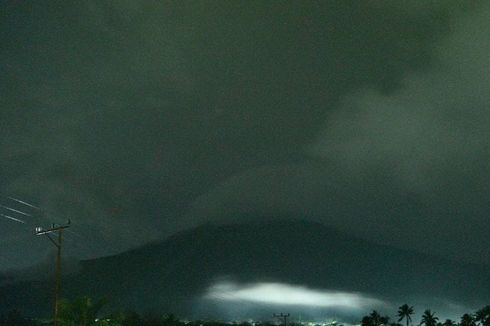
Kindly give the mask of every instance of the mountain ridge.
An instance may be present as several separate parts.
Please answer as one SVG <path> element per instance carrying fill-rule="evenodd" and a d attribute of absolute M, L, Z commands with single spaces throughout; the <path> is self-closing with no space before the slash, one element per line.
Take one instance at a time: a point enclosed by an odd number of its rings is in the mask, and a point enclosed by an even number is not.
<path fill-rule="evenodd" d="M 254 221 L 237 224 L 208 224 L 180 232 L 162 241 L 154 242 L 116 255 L 81 261 L 78 273 L 65 276 L 63 280 L 63 295 L 67 297 L 86 295 L 94 297 L 109 296 L 113 309 L 124 309 L 170 311 L 187 314 L 195 303 L 217 279 L 226 277 L 242 283 L 277 282 L 288 284 L 298 284 L 314 288 L 366 293 L 392 302 L 410 297 L 425 296 L 438 297 L 457 302 L 461 300 L 475 304 L 488 301 L 490 275 L 484 266 L 455 262 L 441 258 L 377 244 L 351 236 L 318 223 L 295 219 L 291 220 Z M 15 307 L 25 311 L 49 312 L 49 301 L 40 299 L 52 294 L 52 285 L 41 281 L 26 281 L 0 288 L 0 306 L 4 309 Z"/>

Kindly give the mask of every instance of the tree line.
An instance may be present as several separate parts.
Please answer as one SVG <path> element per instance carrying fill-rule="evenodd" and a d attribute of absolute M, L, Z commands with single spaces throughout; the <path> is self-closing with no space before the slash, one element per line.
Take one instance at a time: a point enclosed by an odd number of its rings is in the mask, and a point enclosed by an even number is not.
<path fill-rule="evenodd" d="M 480 309 L 473 313 L 466 313 L 462 315 L 459 321 L 454 321 L 450 319 L 446 319 L 445 321 L 440 321 L 435 312 L 428 309 L 423 312 L 420 322 L 415 325 L 422 326 L 490 326 L 490 304 Z M 402 321 L 407 326 L 413 326 L 413 321 L 412 317 L 414 314 L 414 307 L 407 304 L 404 304 L 398 308 L 397 317 L 396 321 L 392 322 L 389 316 L 384 316 L 375 310 L 373 310 L 370 314 L 363 317 L 361 321 L 361 326 L 403 326 Z"/>
<path fill-rule="evenodd" d="M 174 315 L 170 314 L 161 316 L 155 315 L 141 315 L 135 312 L 126 312 L 112 313 L 100 318 L 102 308 L 109 302 L 105 299 L 93 300 L 87 297 L 82 297 L 72 301 L 64 300 L 60 301 L 59 325 L 62 326 L 229 326 L 229 324 L 216 321 L 199 321 L 185 322 L 180 320 Z M 467 313 L 461 316 L 460 321 L 455 321 L 448 319 L 442 322 L 432 310 L 425 310 L 422 315 L 420 322 L 415 326 L 490 326 L 490 304 L 480 309 L 473 313 Z M 393 322 L 389 316 L 382 315 L 374 309 L 369 315 L 364 316 L 360 322 L 360 326 L 414 326 L 413 320 L 414 308 L 408 304 L 404 304 L 398 308 L 397 317 Z M 19 312 L 15 310 L 0 316 L 0 326 L 34 326 L 51 325 L 53 320 L 43 320 L 24 318 Z M 248 323 L 244 322 L 236 326 L 252 326 Z M 276 326 L 271 323 L 266 323 L 261 326 Z"/>

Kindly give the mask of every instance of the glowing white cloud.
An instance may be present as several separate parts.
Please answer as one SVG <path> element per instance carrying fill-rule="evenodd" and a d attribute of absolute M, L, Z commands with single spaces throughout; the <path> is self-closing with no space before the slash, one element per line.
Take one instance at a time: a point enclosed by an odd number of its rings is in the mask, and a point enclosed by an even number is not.
<path fill-rule="evenodd" d="M 238 285 L 232 282 L 220 282 L 210 287 L 205 295 L 207 299 L 222 301 L 244 301 L 267 304 L 296 305 L 316 307 L 330 307 L 350 309 L 356 309 L 371 308 L 376 306 L 385 305 L 383 301 L 357 293 L 351 292 L 346 292 L 322 290 L 316 290 L 301 286 L 297 286 L 279 283 L 258 283 L 242 285 Z"/>

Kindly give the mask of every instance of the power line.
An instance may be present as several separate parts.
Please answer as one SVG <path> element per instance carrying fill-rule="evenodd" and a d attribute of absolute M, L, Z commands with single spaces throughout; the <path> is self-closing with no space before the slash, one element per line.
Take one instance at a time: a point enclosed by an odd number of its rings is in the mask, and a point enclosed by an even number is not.
<path fill-rule="evenodd" d="M 26 224 L 26 222 L 20 219 L 16 218 L 13 217 L 2 213 L 0 213 L 0 217 L 1 216 L 10 220 L 18 222 L 24 224 Z"/>
<path fill-rule="evenodd" d="M 57 319 L 59 295 L 61 284 L 61 255 L 63 236 L 63 231 L 66 231 L 76 236 L 80 236 L 76 233 L 66 229 L 70 226 L 70 220 L 67 224 L 55 226 L 53 223 L 50 229 L 44 229 L 41 227 L 35 227 L 35 235 L 45 235 L 57 249 L 57 253 L 55 271 L 55 288 L 54 311 L 54 320 L 56 326 L 58 321 Z M 39 214 L 32 215 L 29 209 L 29 213 L 1 204 L 0 207 L 14 213 L 35 218 L 45 217 L 45 211 L 39 207 L 22 200 L 10 196 L 0 195 L 0 197 L 6 198 L 17 203 L 25 206 L 32 210 L 40 211 L 41 215 L 40 217 Z M 9 215 L 0 212 L 0 216 L 12 221 L 23 224 L 31 225 L 37 222 L 31 221 L 27 222 L 19 218 Z M 52 234 L 57 234 L 53 238 Z M 65 239 L 70 239 L 65 237 Z"/>
<path fill-rule="evenodd" d="M 21 211 L 16 209 L 11 208 L 7 206 L 1 205 L 0 203 L 0 207 L 1 207 L 15 213 L 20 214 L 26 216 L 32 217 L 32 215 Z"/>
<path fill-rule="evenodd" d="M 58 326 L 59 299 L 59 295 L 61 287 L 61 257 L 62 241 L 63 231 L 69 227 L 71 223 L 68 220 L 68 224 L 57 226 L 53 225 L 50 229 L 44 229 L 41 227 L 36 227 L 35 229 L 36 235 L 44 235 L 54 244 L 57 249 L 56 263 L 55 272 L 55 280 L 54 299 L 53 318 L 54 326 Z M 50 235 L 54 233 L 58 235 L 54 238 Z"/>
<path fill-rule="evenodd" d="M 0 197 L 3 199 L 0 205 L 3 208 L 29 217 L 42 219 L 46 217 L 46 211 L 36 205 L 30 203 L 26 201 L 10 196 L 0 194 Z"/>
<path fill-rule="evenodd" d="M 24 201 L 18 199 L 13 197 L 7 196 L 6 196 L 7 198 L 17 202 L 24 205 L 35 209 L 43 211 L 42 210 L 42 209 L 36 206 Z"/>

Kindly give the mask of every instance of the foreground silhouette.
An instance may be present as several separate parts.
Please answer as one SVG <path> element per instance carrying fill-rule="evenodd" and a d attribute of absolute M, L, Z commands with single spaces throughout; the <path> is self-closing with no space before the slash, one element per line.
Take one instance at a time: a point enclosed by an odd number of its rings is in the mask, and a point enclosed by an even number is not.
<path fill-rule="evenodd" d="M 158 315 L 154 314 L 142 316 L 135 312 L 117 312 L 101 314 L 108 303 L 105 298 L 94 300 L 88 297 L 81 297 L 72 301 L 66 300 L 61 300 L 60 307 L 59 322 L 60 326 L 229 326 L 229 323 L 214 321 L 194 321 L 186 322 L 179 320 L 174 314 Z M 417 326 L 490 326 L 490 304 L 472 313 L 466 313 L 462 315 L 459 322 L 448 319 L 441 323 L 435 313 L 429 309 L 424 311 Z M 398 322 L 405 321 L 406 326 L 412 326 L 412 317 L 415 313 L 412 306 L 405 304 L 398 308 L 397 316 L 399 321 L 390 323 L 390 317 L 373 310 L 370 314 L 363 317 L 360 322 L 361 326 L 403 326 Z M 29 326 L 52 325 L 52 320 L 44 320 L 24 318 L 19 311 L 14 310 L 6 314 L 0 316 L 0 326 Z M 266 322 L 259 326 L 272 326 L 277 324 Z M 253 326 L 249 323 L 244 322 L 238 326 Z M 291 323 L 290 326 L 299 326 L 299 324 Z"/>
<path fill-rule="evenodd" d="M 465 313 L 461 318 L 459 323 L 452 320 L 448 319 L 441 323 L 435 313 L 429 309 L 425 310 L 421 317 L 421 320 L 418 326 L 490 326 L 490 305 L 488 305 L 471 314 Z M 389 323 L 389 317 L 387 316 L 382 317 L 375 309 L 368 315 L 363 317 L 361 321 L 361 326 L 398 326 L 398 323 Z M 414 313 L 413 306 L 409 306 L 407 303 L 399 307 L 397 315 L 399 316 L 398 322 L 405 320 L 407 326 L 412 325 L 412 319 L 411 317 Z"/>

